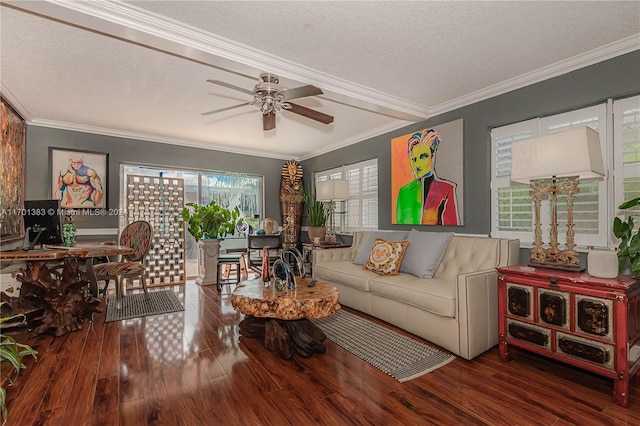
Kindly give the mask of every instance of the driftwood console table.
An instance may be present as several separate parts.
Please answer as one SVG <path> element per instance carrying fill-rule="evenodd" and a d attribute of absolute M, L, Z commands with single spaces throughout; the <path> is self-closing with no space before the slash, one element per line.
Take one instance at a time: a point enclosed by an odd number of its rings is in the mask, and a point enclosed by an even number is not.
<path fill-rule="evenodd" d="M 237 286 L 232 295 L 231 302 L 234 309 L 246 315 L 240 324 L 240 334 L 246 337 L 263 339 L 266 349 L 277 351 L 282 358 L 289 359 L 296 353 L 308 357 L 316 353 L 324 353 L 326 348 L 323 342 L 326 338 L 325 334 L 307 318 L 323 318 L 334 314 L 340 307 L 338 302 L 339 294 L 336 288 L 326 283 L 318 282 L 312 287 L 308 287 L 309 278 L 298 278 L 298 287 L 293 290 L 274 291 L 273 285 L 265 288 L 261 279 L 243 281 Z"/>
<path fill-rule="evenodd" d="M 19 297 L 10 297 L 2 293 L 2 301 L 7 303 L 3 308 L 3 316 L 21 314 L 26 314 L 28 325 L 34 327 L 34 333 L 38 334 L 50 331 L 57 336 L 73 331 L 81 329 L 85 319 L 91 317 L 94 312 L 101 312 L 97 283 L 93 268 L 93 258 L 132 253 L 132 249 L 123 246 L 102 244 L 80 244 L 72 246 L 52 246 L 41 249 L 25 251 L 21 250 L 1 251 L 0 262 L 25 262 L 25 266 L 16 275 L 16 279 L 21 282 Z M 82 260 L 86 266 L 84 272 L 79 268 Z"/>

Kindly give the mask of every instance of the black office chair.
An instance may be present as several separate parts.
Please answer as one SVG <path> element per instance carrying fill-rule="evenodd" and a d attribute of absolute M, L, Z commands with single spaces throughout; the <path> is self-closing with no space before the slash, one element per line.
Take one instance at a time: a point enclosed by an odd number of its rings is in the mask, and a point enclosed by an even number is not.
<path fill-rule="evenodd" d="M 282 239 L 281 235 L 248 235 L 247 252 L 247 267 L 260 275 L 262 272 L 262 263 L 263 249 L 266 247 L 269 251 L 269 269 L 280 256 L 280 252 L 282 247 Z"/>

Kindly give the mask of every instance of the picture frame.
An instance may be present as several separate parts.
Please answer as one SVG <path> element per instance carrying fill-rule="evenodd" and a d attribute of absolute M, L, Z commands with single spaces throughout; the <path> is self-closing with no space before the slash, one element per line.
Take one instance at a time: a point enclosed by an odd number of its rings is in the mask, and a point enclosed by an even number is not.
<path fill-rule="evenodd" d="M 22 239 L 24 235 L 22 210 L 24 206 L 25 191 L 24 186 L 25 179 L 26 123 L 24 119 L 5 98 L 0 96 L 2 139 L 0 149 L 0 191 L 0 205 L 2 209 L 0 213 L 0 243 Z"/>
<path fill-rule="evenodd" d="M 51 190 L 52 198 L 59 199 L 62 208 L 79 209 L 94 209 L 107 208 L 108 180 L 108 153 L 104 153 L 89 151 L 84 151 L 62 148 L 50 147 L 49 152 L 51 179 Z"/>
<path fill-rule="evenodd" d="M 464 226 L 464 123 L 462 118 L 453 121 L 408 133 L 391 139 L 391 224 L 441 226 Z"/>

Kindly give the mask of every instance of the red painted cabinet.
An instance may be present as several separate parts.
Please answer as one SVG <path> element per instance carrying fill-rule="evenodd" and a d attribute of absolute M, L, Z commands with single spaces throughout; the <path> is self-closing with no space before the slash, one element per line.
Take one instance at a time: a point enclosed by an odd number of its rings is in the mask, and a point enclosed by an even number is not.
<path fill-rule="evenodd" d="M 602 279 L 593 277 L 585 272 L 569 272 L 518 265 L 498 268 L 499 302 L 499 353 L 502 361 L 510 361 L 509 347 L 513 345 L 614 379 L 613 396 L 617 404 L 624 407 L 628 405 L 629 382 L 640 369 L 640 317 L 639 312 L 640 282 L 632 276 L 620 276 L 615 279 Z"/>

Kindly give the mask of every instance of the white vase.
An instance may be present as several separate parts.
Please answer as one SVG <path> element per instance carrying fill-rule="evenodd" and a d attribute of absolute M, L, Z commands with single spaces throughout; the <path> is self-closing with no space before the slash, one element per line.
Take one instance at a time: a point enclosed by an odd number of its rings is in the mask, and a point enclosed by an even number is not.
<path fill-rule="evenodd" d="M 600 278 L 616 278 L 618 275 L 618 257 L 616 251 L 610 250 L 589 250 L 587 261 L 588 273 L 592 276 Z"/>
<path fill-rule="evenodd" d="M 220 249 L 220 240 L 214 239 L 198 240 L 199 254 L 199 260 L 198 269 L 199 275 L 196 280 L 196 284 L 203 286 L 208 285 L 213 285 L 217 284 L 217 259 Z"/>

